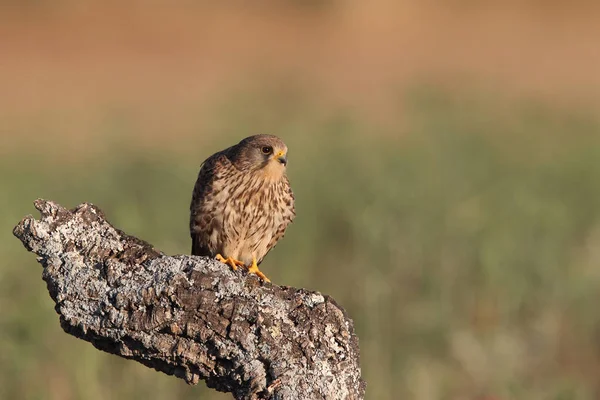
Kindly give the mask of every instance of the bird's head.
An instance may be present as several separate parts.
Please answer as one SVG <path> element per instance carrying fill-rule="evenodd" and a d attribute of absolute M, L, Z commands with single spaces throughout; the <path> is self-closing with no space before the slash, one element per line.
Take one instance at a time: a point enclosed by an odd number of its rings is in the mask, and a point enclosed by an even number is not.
<path fill-rule="evenodd" d="M 236 147 L 236 151 L 234 155 L 234 162 L 239 168 L 252 170 L 264 174 L 265 177 L 272 180 L 279 180 L 285 173 L 287 162 L 287 146 L 278 136 L 262 134 L 248 137 L 242 140 Z"/>

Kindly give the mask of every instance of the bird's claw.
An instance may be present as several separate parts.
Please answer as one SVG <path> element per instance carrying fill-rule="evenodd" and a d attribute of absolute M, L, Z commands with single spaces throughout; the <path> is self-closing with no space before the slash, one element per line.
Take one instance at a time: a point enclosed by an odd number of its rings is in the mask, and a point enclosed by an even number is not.
<path fill-rule="evenodd" d="M 247 269 L 248 273 L 251 273 L 256 275 L 260 278 L 266 282 L 271 282 L 259 269 L 255 258 L 253 258 L 253 263 Z"/>
<path fill-rule="evenodd" d="M 228 265 L 236 272 L 239 266 L 245 267 L 245 264 L 241 261 L 235 259 L 231 257 L 225 258 L 221 254 L 217 254 L 215 258 L 219 261 Z M 247 273 L 254 274 L 266 282 L 271 282 L 259 269 L 255 257 L 252 263 L 247 269 Z"/>
<path fill-rule="evenodd" d="M 233 259 L 232 257 L 224 258 L 221 254 L 217 254 L 215 258 L 219 261 L 228 265 L 235 271 L 237 271 L 238 266 L 243 266 L 246 265 L 242 262 L 238 260 Z"/>

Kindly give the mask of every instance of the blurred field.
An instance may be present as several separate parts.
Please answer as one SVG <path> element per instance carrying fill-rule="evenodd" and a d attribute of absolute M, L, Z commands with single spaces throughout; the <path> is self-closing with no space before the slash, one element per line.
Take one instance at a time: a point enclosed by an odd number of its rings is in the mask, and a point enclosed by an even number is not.
<path fill-rule="evenodd" d="M 12 226 L 33 210 L 32 201 L 41 196 L 71 207 L 87 200 L 100 206 L 117 227 L 145 239 L 169 254 L 188 253 L 187 209 L 198 166 L 206 156 L 250 134 L 261 132 L 280 134 L 290 147 L 289 173 L 296 196 L 298 217 L 286 236 L 264 262 L 264 271 L 276 283 L 310 288 L 333 296 L 352 315 L 358 332 L 368 399 L 563 400 L 600 398 L 600 315 L 595 308 L 600 298 L 600 122 L 596 117 L 600 92 L 597 11 L 592 3 L 538 5 L 534 2 L 425 4 L 377 2 L 373 9 L 352 3 L 322 2 L 219 6 L 162 3 L 98 6 L 93 2 L 3 2 L 0 9 L 0 138 L 0 390 L 0 399 L 226 399 L 230 398 L 100 352 L 62 332 L 36 262 L 11 235 Z"/>

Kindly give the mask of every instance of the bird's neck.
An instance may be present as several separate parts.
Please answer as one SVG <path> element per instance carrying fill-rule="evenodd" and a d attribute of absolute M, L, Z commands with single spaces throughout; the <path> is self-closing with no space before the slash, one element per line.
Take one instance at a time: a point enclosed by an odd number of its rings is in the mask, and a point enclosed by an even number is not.
<path fill-rule="evenodd" d="M 266 182 L 270 183 L 274 183 L 279 182 L 284 179 L 285 175 L 285 167 L 278 163 L 270 162 L 265 166 L 255 172 L 255 173 L 260 175 Z"/>

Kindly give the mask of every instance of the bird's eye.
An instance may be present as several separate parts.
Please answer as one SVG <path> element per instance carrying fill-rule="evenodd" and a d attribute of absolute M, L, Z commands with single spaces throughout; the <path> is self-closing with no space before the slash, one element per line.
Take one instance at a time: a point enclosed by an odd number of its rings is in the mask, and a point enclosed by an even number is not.
<path fill-rule="evenodd" d="M 261 151 L 263 152 L 261 153 L 267 154 L 271 154 L 273 150 L 274 149 L 270 146 L 265 146 L 263 147 L 262 147 Z"/>

